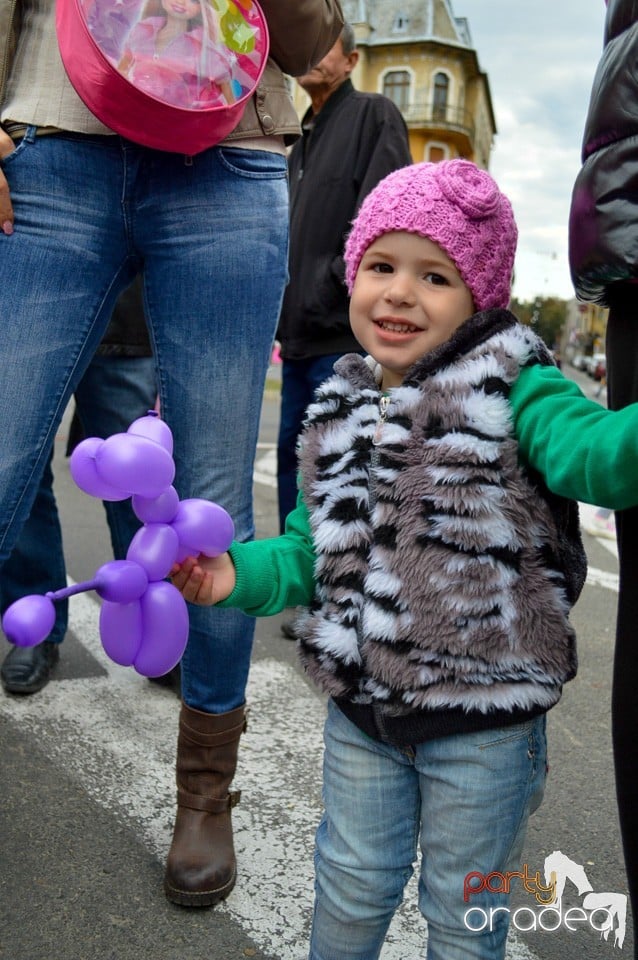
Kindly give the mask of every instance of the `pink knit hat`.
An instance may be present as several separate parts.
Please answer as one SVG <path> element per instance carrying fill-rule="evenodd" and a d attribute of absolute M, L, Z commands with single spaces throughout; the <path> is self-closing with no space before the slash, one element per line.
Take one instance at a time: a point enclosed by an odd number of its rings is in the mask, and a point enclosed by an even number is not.
<path fill-rule="evenodd" d="M 359 263 L 367 247 L 382 234 L 393 231 L 412 232 L 429 239 L 439 245 L 453 262 L 472 295 L 477 311 L 498 307 L 505 308 L 509 304 L 517 234 L 517 230 L 510 202 L 500 191 L 490 175 L 470 161 L 455 159 L 436 163 L 420 163 L 406 166 L 385 177 L 365 199 L 354 222 L 345 246 L 346 282 L 351 294 Z"/>

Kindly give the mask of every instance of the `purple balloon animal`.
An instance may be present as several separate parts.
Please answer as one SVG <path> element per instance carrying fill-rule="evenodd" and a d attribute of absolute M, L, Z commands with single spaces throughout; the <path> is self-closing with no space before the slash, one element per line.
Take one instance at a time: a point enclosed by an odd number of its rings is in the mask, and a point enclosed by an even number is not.
<path fill-rule="evenodd" d="M 117 664 L 131 666 L 144 677 L 155 677 L 169 672 L 181 659 L 188 639 L 189 621 L 186 603 L 177 589 L 166 579 L 174 563 L 190 555 L 217 556 L 227 550 L 234 536 L 233 521 L 225 510 L 214 502 L 198 499 L 180 500 L 172 483 L 175 475 L 172 432 L 153 410 L 133 422 L 126 431 L 103 440 L 89 437 L 76 447 L 70 461 L 70 472 L 77 486 L 91 496 L 114 501 L 132 498 L 132 508 L 143 525 L 133 538 L 125 560 L 108 562 L 99 568 L 92 580 L 43 595 L 25 596 L 8 607 L 1 623 L 7 639 L 19 646 L 34 646 L 47 638 L 55 622 L 54 601 L 93 589 L 103 600 L 98 624 L 104 652 Z"/>

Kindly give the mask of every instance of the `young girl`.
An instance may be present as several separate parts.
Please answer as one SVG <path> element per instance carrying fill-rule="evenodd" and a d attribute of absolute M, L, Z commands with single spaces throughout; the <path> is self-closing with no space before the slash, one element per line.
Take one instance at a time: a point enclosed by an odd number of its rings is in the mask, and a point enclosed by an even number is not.
<path fill-rule="evenodd" d="M 528 818 L 541 802 L 546 772 L 545 716 L 576 671 L 575 637 L 567 616 L 583 585 L 586 567 L 574 498 L 618 508 L 638 503 L 638 406 L 613 414 L 587 399 L 561 374 L 541 340 L 505 309 L 509 300 L 517 233 L 510 204 L 487 173 L 465 160 L 405 167 L 385 178 L 363 202 L 344 251 L 352 328 L 369 357 L 343 357 L 309 409 L 300 447 L 300 496 L 283 537 L 235 545 L 215 560 L 190 558 L 174 571 L 174 581 L 189 601 L 236 606 L 259 617 L 296 605 L 308 607 L 298 625 L 300 655 L 309 674 L 329 696 L 324 759 L 324 816 L 317 832 L 315 902 L 309 960 L 377 959 L 421 845 L 419 907 L 428 923 L 428 960 L 502 959 L 508 927 L 508 897 L 484 878 L 519 870 Z"/>

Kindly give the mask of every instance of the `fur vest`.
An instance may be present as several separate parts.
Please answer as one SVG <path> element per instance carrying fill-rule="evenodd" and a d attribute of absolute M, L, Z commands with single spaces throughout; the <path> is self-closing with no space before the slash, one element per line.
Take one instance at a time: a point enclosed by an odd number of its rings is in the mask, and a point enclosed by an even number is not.
<path fill-rule="evenodd" d="M 576 671 L 575 637 L 567 615 L 583 585 L 587 565 L 580 537 L 576 504 L 550 494 L 541 480 L 520 465 L 508 393 L 524 364 L 554 362 L 538 337 L 503 309 L 476 314 L 458 329 L 453 338 L 415 364 L 401 386 L 382 398 L 370 365 L 357 354 L 342 358 L 310 407 L 300 444 L 301 477 L 316 551 L 316 593 L 314 603 L 302 617 L 300 653 L 309 675 L 331 696 L 359 704 L 372 704 L 391 716 L 453 708 L 476 712 L 548 710 L 560 697 L 562 686 Z"/>

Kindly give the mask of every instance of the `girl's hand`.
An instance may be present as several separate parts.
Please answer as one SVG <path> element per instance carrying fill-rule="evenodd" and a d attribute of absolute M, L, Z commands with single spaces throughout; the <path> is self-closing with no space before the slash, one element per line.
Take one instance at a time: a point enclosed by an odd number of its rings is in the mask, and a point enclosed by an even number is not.
<path fill-rule="evenodd" d="M 236 581 L 235 569 L 229 553 L 225 553 L 212 559 L 201 554 L 198 558 L 188 557 L 181 563 L 175 564 L 171 572 L 171 580 L 187 601 L 199 605 L 212 605 L 226 599 L 233 591 Z"/>
<path fill-rule="evenodd" d="M 10 195 L 8 183 L 2 171 L 0 169 L 0 230 L 6 235 L 10 235 L 13 233 L 14 215 Z M 15 148 L 15 143 L 7 133 L 0 127 L 0 160 L 12 153 Z"/>

